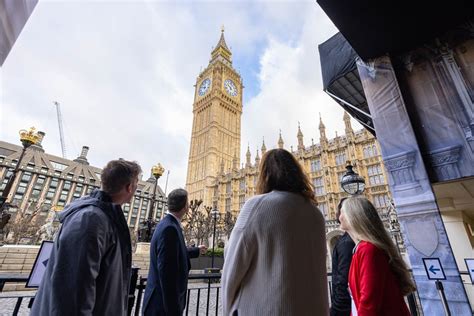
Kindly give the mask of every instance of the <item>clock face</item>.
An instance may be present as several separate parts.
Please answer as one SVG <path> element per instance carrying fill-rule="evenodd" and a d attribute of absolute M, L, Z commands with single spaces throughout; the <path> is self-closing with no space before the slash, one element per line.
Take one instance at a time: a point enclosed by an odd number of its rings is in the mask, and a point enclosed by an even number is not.
<path fill-rule="evenodd" d="M 201 97 L 202 96 L 209 90 L 211 84 L 211 80 L 208 78 L 206 78 L 201 84 L 199 88 L 198 93 Z"/>
<path fill-rule="evenodd" d="M 229 79 L 228 79 L 224 81 L 224 86 L 229 95 L 233 96 L 237 96 L 238 93 L 237 88 L 233 81 Z"/>

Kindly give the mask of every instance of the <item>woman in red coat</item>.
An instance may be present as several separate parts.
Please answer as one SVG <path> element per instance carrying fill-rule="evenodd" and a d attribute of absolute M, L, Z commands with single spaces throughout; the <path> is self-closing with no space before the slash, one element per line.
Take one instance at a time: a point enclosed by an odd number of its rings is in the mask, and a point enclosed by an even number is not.
<path fill-rule="evenodd" d="M 340 218 L 341 228 L 347 231 L 356 244 L 349 273 L 349 289 L 353 300 L 352 309 L 352 316 L 380 315 L 409 316 L 410 314 L 403 297 L 416 289 L 407 267 L 386 230 L 374 206 L 363 196 L 354 196 L 346 199 L 343 203 Z"/>

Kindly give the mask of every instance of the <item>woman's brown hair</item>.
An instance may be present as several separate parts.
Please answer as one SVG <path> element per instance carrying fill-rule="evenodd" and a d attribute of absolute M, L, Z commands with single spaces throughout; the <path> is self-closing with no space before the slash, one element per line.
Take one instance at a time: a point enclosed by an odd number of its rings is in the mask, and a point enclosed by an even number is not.
<path fill-rule="evenodd" d="M 267 152 L 263 155 L 259 170 L 259 175 L 256 189 L 258 194 L 262 194 L 270 192 L 273 190 L 286 191 L 301 194 L 303 197 L 316 203 L 313 187 L 309 179 L 298 162 L 291 153 L 283 149 L 274 149 Z"/>

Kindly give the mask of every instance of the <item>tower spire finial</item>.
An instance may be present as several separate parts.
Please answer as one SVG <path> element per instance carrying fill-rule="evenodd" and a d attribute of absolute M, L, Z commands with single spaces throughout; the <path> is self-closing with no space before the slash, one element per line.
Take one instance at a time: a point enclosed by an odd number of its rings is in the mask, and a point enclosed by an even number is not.
<path fill-rule="evenodd" d="M 281 132 L 281 128 L 279 134 L 278 147 L 281 149 L 285 148 L 284 147 L 284 142 L 282 138 Z"/>
<path fill-rule="evenodd" d="M 223 23 L 221 26 L 221 33 L 224 33 L 225 30 L 224 25 Z"/>

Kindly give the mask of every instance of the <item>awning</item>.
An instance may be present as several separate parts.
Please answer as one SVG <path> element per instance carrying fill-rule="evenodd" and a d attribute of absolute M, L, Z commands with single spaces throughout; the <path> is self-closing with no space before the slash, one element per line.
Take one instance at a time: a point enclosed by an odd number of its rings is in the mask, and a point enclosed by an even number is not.
<path fill-rule="evenodd" d="M 473 18 L 474 14 L 474 4 L 472 0 L 457 0 L 443 1 L 421 0 L 383 0 L 317 0 L 318 3 L 332 21 L 361 58 L 365 61 L 388 53 L 397 54 L 411 50 Z"/>
<path fill-rule="evenodd" d="M 343 107 L 347 112 L 364 126 L 369 131 L 375 135 L 372 121 L 366 99 L 358 73 L 356 63 L 358 56 L 354 50 L 342 35 L 338 33 L 325 42 L 319 45 L 319 49 L 324 91 Z"/>

